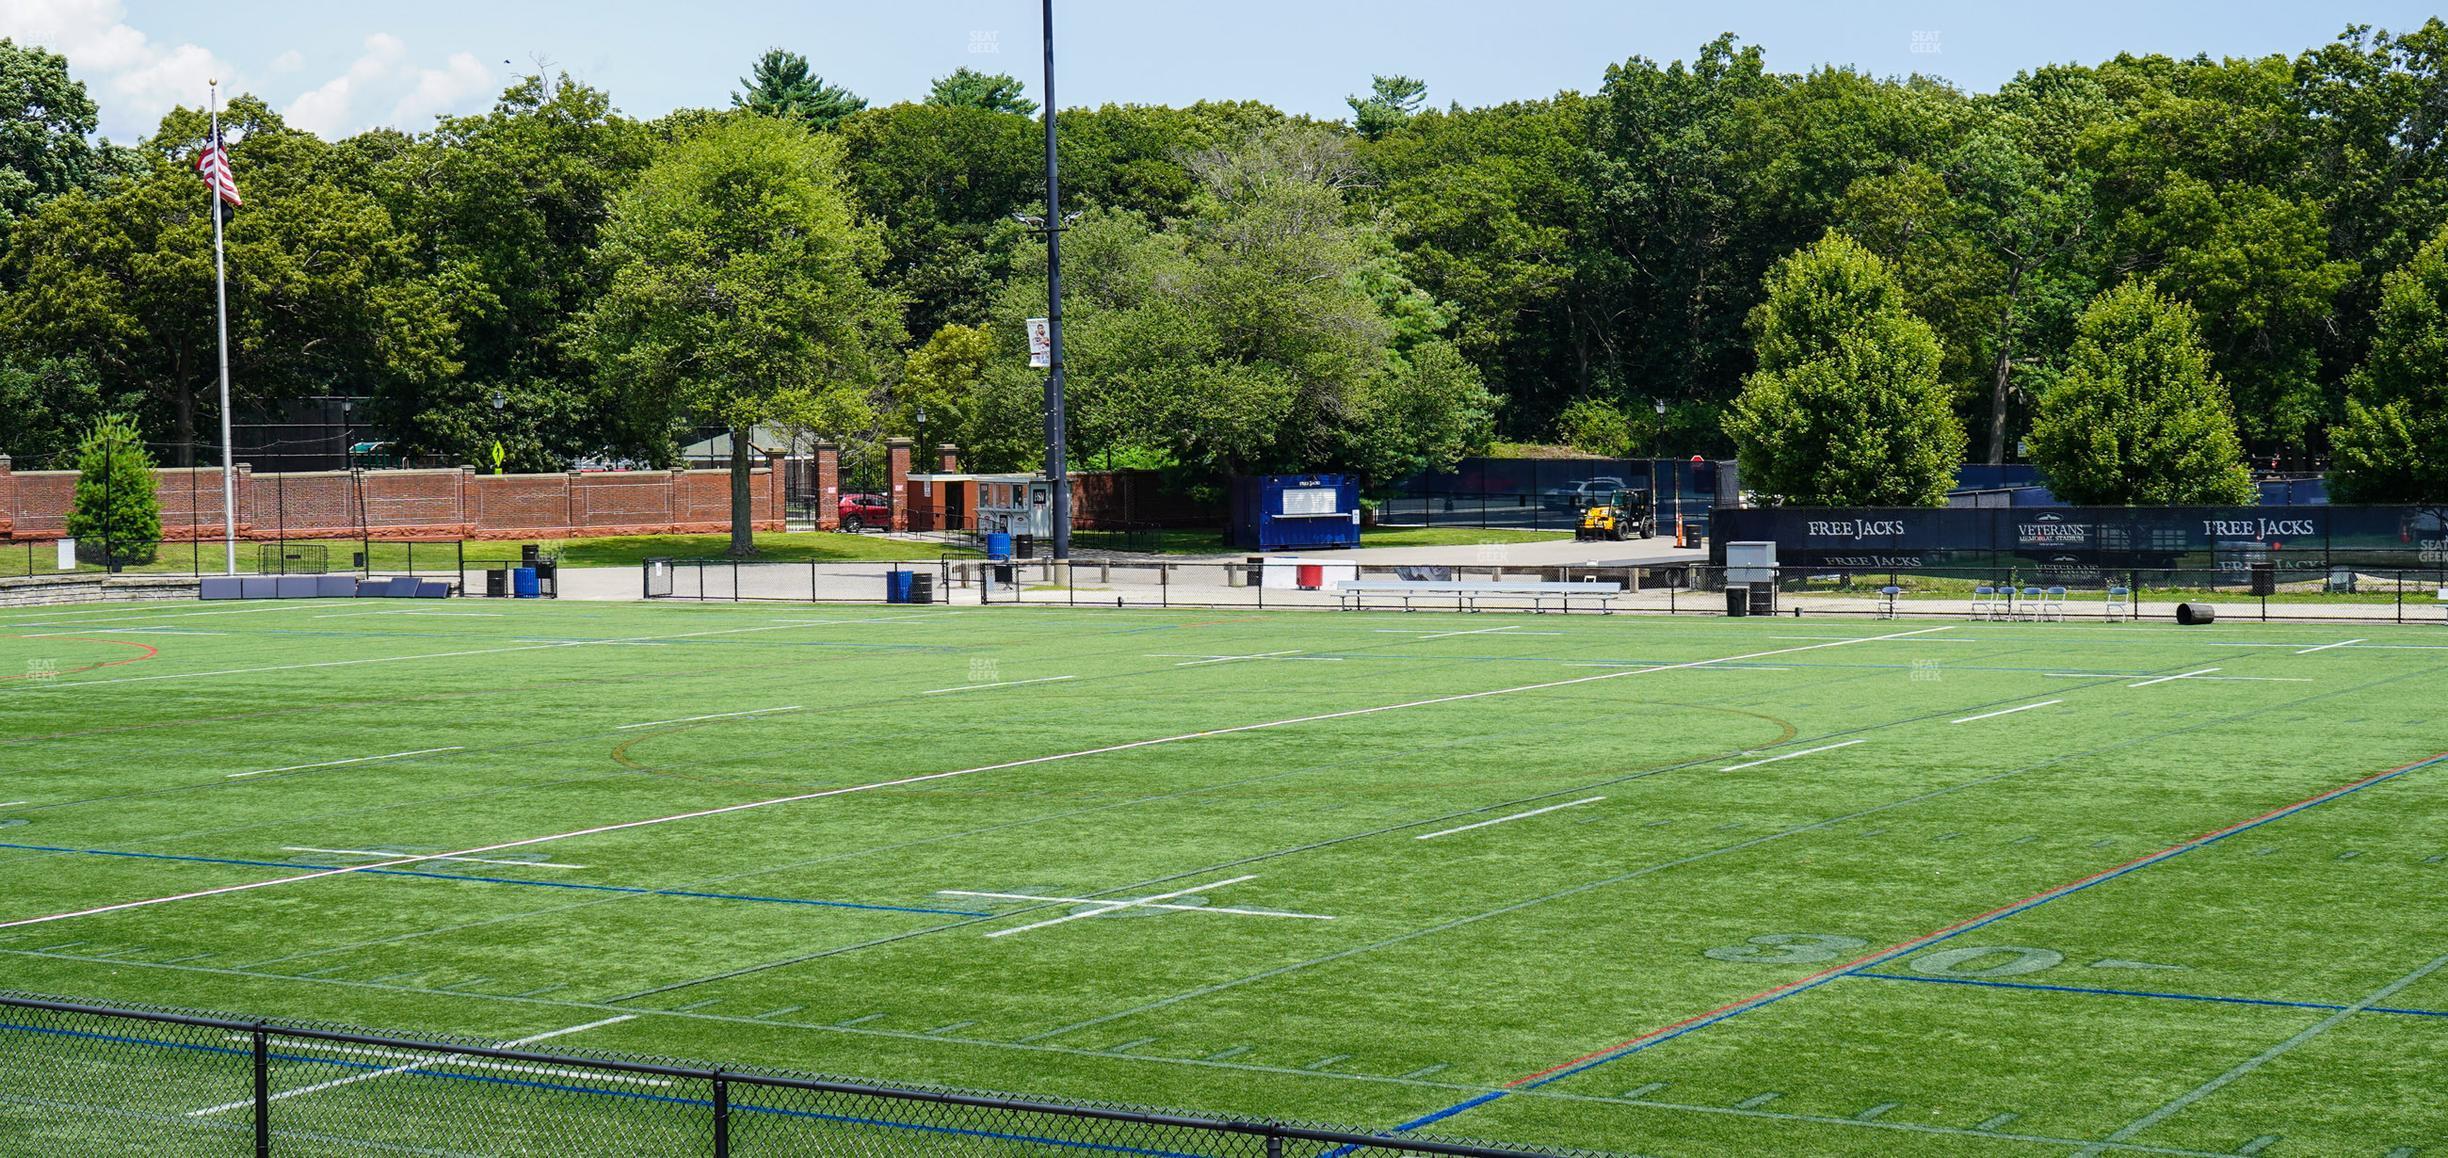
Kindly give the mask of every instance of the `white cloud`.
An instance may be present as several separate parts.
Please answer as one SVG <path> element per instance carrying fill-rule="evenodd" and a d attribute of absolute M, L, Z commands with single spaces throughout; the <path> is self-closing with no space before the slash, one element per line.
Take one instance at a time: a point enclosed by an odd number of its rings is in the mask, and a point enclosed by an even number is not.
<path fill-rule="evenodd" d="M 429 127 L 433 117 L 477 106 L 502 85 L 502 79 L 467 52 L 454 54 L 438 69 L 413 63 L 407 45 L 396 36 L 380 33 L 365 38 L 365 52 L 342 74 L 299 96 L 283 113 L 290 125 L 333 139 L 383 124 L 413 132 Z M 379 120 L 375 109 L 389 108 Z"/>
<path fill-rule="evenodd" d="M 451 56 L 443 69 L 419 69 L 414 87 L 393 108 L 391 117 L 394 127 L 413 132 L 429 127 L 432 119 L 439 115 L 463 110 L 496 94 L 504 85 L 503 79 L 469 53 L 462 52 Z"/>
<path fill-rule="evenodd" d="M 237 71 L 209 49 L 190 43 L 164 46 L 125 22 L 125 7 L 121 0 L 0 0 L 0 36 L 43 46 L 68 58 L 72 73 L 87 82 L 102 110 L 102 127 L 108 134 L 126 139 L 153 131 L 162 115 L 178 104 L 201 105 L 210 79 L 220 78 L 226 91 L 236 91 Z"/>
<path fill-rule="evenodd" d="M 292 49 L 282 53 L 274 60 L 272 67 L 275 72 L 287 73 L 298 71 L 304 66 L 304 55 L 297 50 Z"/>

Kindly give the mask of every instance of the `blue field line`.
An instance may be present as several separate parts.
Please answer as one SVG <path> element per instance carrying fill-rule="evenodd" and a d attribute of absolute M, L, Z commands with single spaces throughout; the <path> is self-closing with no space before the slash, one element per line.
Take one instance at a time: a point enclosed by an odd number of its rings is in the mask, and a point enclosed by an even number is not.
<path fill-rule="evenodd" d="M 1394 1127 L 1393 1133 L 1403 1133 L 1436 1123 L 1519 1090 L 1540 1088 L 1766 1006 L 1921 951 L 1935 945 L 2140 870 L 2429 767 L 2448 762 L 2448 753 L 2442 753 L 2327 791 L 2257 817 L 2028 898 L 1898 946 L 1735 1003 L 1582 1060 L 1518 1079 L 1494 1090 Z"/>
<path fill-rule="evenodd" d="M 2397 1007 L 2357 1007 L 2339 1003 L 2147 991 L 1968 978 L 1860 972 L 1847 975 L 1855 978 L 2067 993 L 2244 1005 L 2326 1010 L 2332 1011 L 2356 1008 L 2362 1012 L 2428 1017 L 2448 1017 L 2448 1011 Z"/>
<path fill-rule="evenodd" d="M 433 879 L 542 888 L 720 900 L 918 914 L 987 917 L 997 915 L 987 911 L 790 898 L 585 883 L 469 875 L 405 869 L 359 869 L 358 874 Z M 52 852 L 111 857 L 316 871 L 344 869 L 349 866 L 265 861 L 245 859 L 0 842 L 0 849 Z"/>
<path fill-rule="evenodd" d="M 710 1109 L 710 1099 L 602 1088 L 481 1074 L 456 1073 L 431 1067 L 472 1059 L 439 1051 L 413 1071 L 401 1067 L 418 1063 L 402 1059 L 371 1062 L 270 1051 L 268 1057 L 281 1062 L 324 1065 L 363 1071 L 398 1071 L 402 1076 L 471 1082 L 564 1093 L 581 1094 Z M 734 1100 L 729 1107 L 733 1112 L 743 1112 L 1101 1152 L 1167 1158 L 1214 1158 L 1204 1154 L 979 1129 L 907 1122 L 759 1105 Z M 240 1057 L 252 1057 L 252 1048 L 171 1041 L 0 1021 L 0 1030 L 12 1030 L 114 1044 L 156 1047 Z M 573 1058 L 565 1065 L 583 1070 L 585 1060 Z M 267 1031 L 277 1036 L 280 1032 L 275 1026 Z"/>

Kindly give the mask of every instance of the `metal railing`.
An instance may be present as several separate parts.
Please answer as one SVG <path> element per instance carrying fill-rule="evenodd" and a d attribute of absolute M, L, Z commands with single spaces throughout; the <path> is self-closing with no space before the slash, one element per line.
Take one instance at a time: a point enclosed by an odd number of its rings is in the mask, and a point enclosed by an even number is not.
<path fill-rule="evenodd" d="M 1117 1154 L 1218 1158 L 1414 1154 L 1505 1158 L 1562 1151 L 1364 1133 L 1277 1121 L 1232 1119 L 702 1065 L 633 1056 L 544 1052 L 509 1044 L 406 1038 L 334 1026 L 238 1019 L 162 1009 L 94 1005 L 22 995 L 0 995 L 0 1095 L 11 1152 L 70 1155 L 120 1153 L 162 1156 L 324 1154 L 562 1155 Z"/>
<path fill-rule="evenodd" d="M 1531 564 L 1507 562 L 1503 547 L 1457 550 L 1454 563 L 1377 563 L 1337 559 L 1332 553 L 1231 559 L 1076 559 L 1066 566 L 1041 558 L 998 561 L 964 558 L 844 563 L 695 559 L 649 559 L 636 592 L 656 600 L 865 604 L 900 602 L 891 572 L 914 572 L 929 581 L 914 603 L 1161 608 L 1323 608 L 1475 611 L 1566 609 L 1555 591 L 1531 592 L 1531 584 L 1594 584 L 1605 591 L 1572 595 L 1569 610 L 1651 614 L 1728 614 L 1728 584 L 1774 590 L 1747 613 L 1966 616 L 2007 608 L 2016 619 L 2027 609 L 2066 619 L 2170 619 L 2180 603 L 2210 603 L 2230 619 L 2448 623 L 2448 572 L 2439 568 L 2263 576 L 2227 569 L 1978 568 L 1860 569 L 1784 566 L 1759 577 L 1744 570 L 1664 558 L 1640 564 Z M 1365 593 L 1344 592 L 1339 585 L 1357 580 L 1372 587 Z M 1390 589 L 1389 580 L 1417 590 Z"/>

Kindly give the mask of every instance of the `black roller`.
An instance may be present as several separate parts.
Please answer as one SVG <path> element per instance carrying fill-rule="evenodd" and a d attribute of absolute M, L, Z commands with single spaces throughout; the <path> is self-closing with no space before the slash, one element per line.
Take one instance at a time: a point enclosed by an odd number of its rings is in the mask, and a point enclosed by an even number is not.
<path fill-rule="evenodd" d="M 2180 625 L 2193 625 L 2214 623 L 2216 616 L 2215 608 L 2209 605 L 2198 605 L 2186 603 L 2178 606 L 2175 617 Z"/>

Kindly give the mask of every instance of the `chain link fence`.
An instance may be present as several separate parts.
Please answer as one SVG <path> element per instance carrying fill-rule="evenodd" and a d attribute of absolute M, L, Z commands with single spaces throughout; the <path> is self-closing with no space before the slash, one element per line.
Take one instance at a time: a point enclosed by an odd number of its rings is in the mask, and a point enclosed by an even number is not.
<path fill-rule="evenodd" d="M 236 1020 L 158 1008 L 100 1006 L 0 994 L 0 1133 L 13 1153 L 191 1158 L 388 1155 L 608 1158 L 612 1156 L 919 1156 L 1144 1155 L 1168 1158 L 1324 1158 L 1328 1156 L 1590 1154 L 1412 1137 L 1396 1138 L 1275 1121 L 1227 1120 L 1096 1104 L 1064 1104 L 940 1089 L 887 1086 L 762 1070 L 731 1070 L 635 1056 L 551 1053 L 471 1040 L 414 1040 L 319 1024 Z"/>

